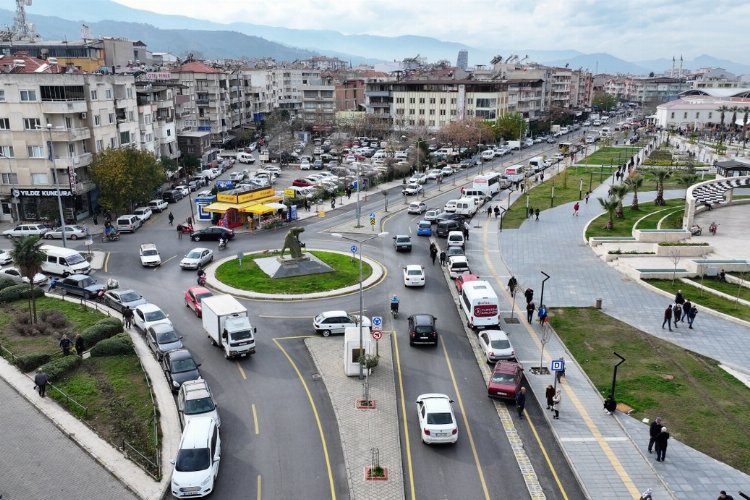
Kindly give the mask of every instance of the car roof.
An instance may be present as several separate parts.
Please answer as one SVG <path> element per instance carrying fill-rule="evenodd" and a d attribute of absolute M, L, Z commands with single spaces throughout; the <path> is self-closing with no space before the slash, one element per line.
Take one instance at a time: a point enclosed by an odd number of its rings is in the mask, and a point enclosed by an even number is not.
<path fill-rule="evenodd" d="M 157 249 L 156 245 L 152 243 L 143 243 L 145 244 L 141 244 L 140 247 L 142 250 L 153 249 Z"/>
<path fill-rule="evenodd" d="M 143 304 L 136 306 L 136 309 L 140 310 L 144 312 L 149 312 L 158 310 L 162 310 L 161 309 L 160 307 L 156 305 L 151 303 L 146 303 L 148 304 Z"/>
<path fill-rule="evenodd" d="M 212 293 L 210 290 L 204 287 L 198 286 L 194 286 L 196 287 L 192 287 L 188 288 L 188 291 L 190 291 L 195 294 L 199 294 L 209 292 L 207 293 Z"/>
<path fill-rule="evenodd" d="M 464 262 L 468 263 L 466 256 L 462 255 L 452 255 L 448 258 L 451 263 L 456 262 Z"/>
<path fill-rule="evenodd" d="M 153 329 L 155 332 L 159 333 L 160 329 L 162 331 L 174 331 L 174 326 L 170 323 L 161 323 L 161 322 L 150 326 L 149 329 Z"/>
<path fill-rule="evenodd" d="M 395 236 L 397 239 L 404 238 L 410 238 L 410 236 L 405 234 L 398 234 Z"/>
<path fill-rule="evenodd" d="M 509 373 L 514 373 L 518 370 L 523 368 L 522 364 L 518 362 L 505 360 L 501 360 L 496 363 L 492 373 L 496 372 Z"/>
<path fill-rule="evenodd" d="M 405 269 L 410 270 L 415 270 L 413 269 L 419 270 L 423 270 L 423 267 L 420 265 L 414 264 L 410 264 L 405 266 Z"/>
<path fill-rule="evenodd" d="M 338 316 L 349 316 L 349 315 L 346 311 L 342 310 L 330 310 L 332 311 L 327 311 L 320 313 L 320 315 L 325 317 Z"/>
<path fill-rule="evenodd" d="M 490 340 L 508 339 L 507 333 L 502 330 L 484 330 L 482 333 L 487 335 Z"/>
<path fill-rule="evenodd" d="M 450 399 L 447 395 L 436 393 L 432 393 L 428 394 L 423 394 L 418 397 L 418 400 L 423 402 L 425 409 L 429 412 L 452 412 L 452 409 Z"/>
<path fill-rule="evenodd" d="M 195 251 L 199 251 L 202 252 L 205 250 L 211 250 L 205 247 L 196 247 L 191 249 L 186 253 L 186 256 L 191 253 Z"/>
<path fill-rule="evenodd" d="M 183 382 L 181 389 L 184 393 L 186 399 L 200 399 L 212 396 L 208 384 L 203 378 L 197 378 L 199 379 Z"/>
<path fill-rule="evenodd" d="M 182 348 L 184 349 L 179 349 L 173 350 L 165 354 L 172 359 L 184 359 L 193 358 L 193 357 L 189 350 Z"/>
<path fill-rule="evenodd" d="M 436 321 L 433 315 L 424 313 L 418 313 L 420 314 L 415 314 L 410 317 L 414 323 L 419 324 L 432 324 Z"/>
<path fill-rule="evenodd" d="M 210 429 L 216 425 L 214 418 L 207 416 L 202 416 L 189 419 L 183 431 L 180 445 L 180 449 L 194 449 L 205 448 L 209 445 L 208 441 L 210 434 Z"/>

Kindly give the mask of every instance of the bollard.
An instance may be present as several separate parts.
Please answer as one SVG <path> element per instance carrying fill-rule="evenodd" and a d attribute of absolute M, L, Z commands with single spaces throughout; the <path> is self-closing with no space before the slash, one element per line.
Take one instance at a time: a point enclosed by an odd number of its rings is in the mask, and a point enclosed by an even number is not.
<path fill-rule="evenodd" d="M 602 298 L 597 298 L 595 304 L 595 308 L 599 310 L 602 309 Z"/>

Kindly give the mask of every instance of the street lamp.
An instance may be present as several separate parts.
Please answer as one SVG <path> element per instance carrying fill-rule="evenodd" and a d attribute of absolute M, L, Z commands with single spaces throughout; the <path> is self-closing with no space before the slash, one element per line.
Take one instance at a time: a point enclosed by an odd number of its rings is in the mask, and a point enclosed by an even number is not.
<path fill-rule="evenodd" d="M 388 232 L 382 232 L 363 239 L 352 238 L 339 233 L 331 233 L 331 236 L 353 242 L 358 244 L 357 248 L 359 260 L 359 345 L 360 358 L 359 375 L 359 380 L 364 379 L 364 367 L 362 359 L 363 354 L 363 330 L 362 323 L 364 307 L 363 306 L 363 271 L 362 250 L 362 246 L 365 242 L 388 235 Z"/>
<path fill-rule="evenodd" d="M 57 197 L 60 221 L 61 233 L 63 247 L 67 247 L 65 228 L 65 222 L 62 203 L 60 188 L 58 181 L 57 172 L 54 162 L 54 155 L 52 147 L 52 124 L 48 122 L 46 126 L 49 133 L 49 140 L 47 144 L 48 152 L 48 158 L 52 165 L 53 178 L 57 193 Z"/>

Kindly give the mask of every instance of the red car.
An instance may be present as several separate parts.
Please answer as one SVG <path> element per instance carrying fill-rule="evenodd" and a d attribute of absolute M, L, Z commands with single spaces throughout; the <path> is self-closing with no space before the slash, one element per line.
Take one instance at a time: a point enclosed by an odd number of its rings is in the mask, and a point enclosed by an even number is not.
<path fill-rule="evenodd" d="M 515 400 L 516 395 L 520 390 L 523 379 L 523 367 L 520 363 L 511 361 L 498 361 L 494 368 L 487 387 L 488 397 Z"/>
<path fill-rule="evenodd" d="M 458 291 L 460 293 L 464 284 L 471 281 L 475 281 L 479 279 L 479 276 L 469 273 L 465 273 L 460 275 L 455 279 L 455 283 Z"/>
<path fill-rule="evenodd" d="M 187 307 L 193 310 L 197 317 L 202 317 L 202 310 L 201 303 L 202 299 L 213 295 L 211 291 L 204 287 L 196 286 L 197 287 L 192 287 L 187 290 L 184 297 L 186 307 Z"/>
<path fill-rule="evenodd" d="M 309 181 L 305 179 L 296 179 L 292 182 L 292 186 L 299 187 L 307 187 L 314 186 L 314 184 Z"/>

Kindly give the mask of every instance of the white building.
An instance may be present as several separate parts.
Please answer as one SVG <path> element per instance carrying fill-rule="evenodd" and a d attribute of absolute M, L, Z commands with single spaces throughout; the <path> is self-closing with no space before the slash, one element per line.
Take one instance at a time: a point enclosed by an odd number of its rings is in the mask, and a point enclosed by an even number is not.
<path fill-rule="evenodd" d="M 681 98 L 657 106 L 655 116 L 656 125 L 666 129 L 673 128 L 686 130 L 690 129 L 701 129 L 707 126 L 716 126 L 721 124 L 722 108 L 730 108 L 724 112 L 724 125 L 729 126 L 732 120 L 732 116 L 736 114 L 736 126 L 742 126 L 746 109 L 750 109 L 750 89 L 720 89 L 710 88 L 708 89 L 695 89 L 684 92 Z"/>

